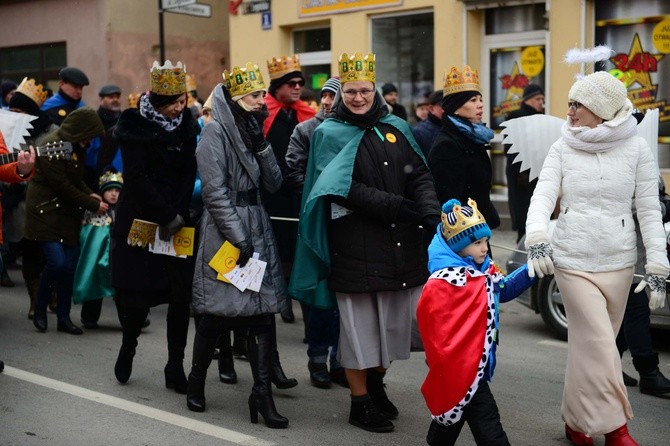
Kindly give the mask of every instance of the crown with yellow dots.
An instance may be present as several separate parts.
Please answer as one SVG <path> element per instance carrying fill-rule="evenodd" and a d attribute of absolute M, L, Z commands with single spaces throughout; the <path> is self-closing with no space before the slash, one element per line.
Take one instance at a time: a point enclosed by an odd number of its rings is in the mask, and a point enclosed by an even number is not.
<path fill-rule="evenodd" d="M 301 71 L 300 61 L 297 55 L 293 55 L 289 57 L 283 56 L 280 58 L 273 57 L 272 59 L 267 61 L 267 65 L 270 78 L 270 80 L 278 79 L 287 74 L 296 71 Z"/>
<path fill-rule="evenodd" d="M 182 94 L 186 92 L 186 72 L 185 67 L 180 61 L 174 66 L 169 59 L 161 66 L 158 61 L 154 61 L 151 70 L 151 92 L 159 95 L 170 96 Z"/>
<path fill-rule="evenodd" d="M 255 91 L 265 90 L 266 88 L 263 78 L 258 65 L 248 62 L 244 68 L 234 66 L 231 72 L 224 70 L 223 75 L 223 79 L 226 87 L 230 94 L 234 98 L 244 96 Z"/>
<path fill-rule="evenodd" d="M 453 66 L 449 72 L 445 72 L 444 79 L 443 94 L 445 96 L 456 93 L 467 91 L 476 91 L 481 93 L 479 82 L 478 70 L 472 70 L 470 66 L 465 65 L 463 71 L 459 71 L 457 67 Z"/>
<path fill-rule="evenodd" d="M 116 188 L 121 189 L 123 184 L 123 177 L 121 173 L 117 171 L 117 172 L 110 171 L 106 171 L 99 177 L 99 188 L 100 192 L 104 192 L 106 190 L 110 188 Z"/>
<path fill-rule="evenodd" d="M 457 242 L 462 237 L 469 235 L 478 225 L 486 225 L 486 221 L 481 213 L 478 209 L 477 204 L 473 199 L 469 198 L 468 205 L 472 210 L 472 215 L 463 212 L 463 207 L 456 199 L 451 212 L 445 213 L 444 211 L 441 213 L 442 233 L 449 242 L 455 237 L 454 242 Z"/>
<path fill-rule="evenodd" d="M 47 98 L 47 94 L 44 90 L 42 85 L 36 83 L 34 79 L 29 79 L 25 76 L 24 78 L 17 88 L 16 91 L 28 97 L 35 102 L 38 108 L 45 102 Z"/>
<path fill-rule="evenodd" d="M 347 53 L 343 53 L 338 60 L 338 67 L 341 84 L 352 81 L 369 81 L 376 84 L 375 61 L 375 56 L 372 52 L 365 56 L 363 56 L 361 52 L 357 52 L 353 55 L 349 57 Z"/>

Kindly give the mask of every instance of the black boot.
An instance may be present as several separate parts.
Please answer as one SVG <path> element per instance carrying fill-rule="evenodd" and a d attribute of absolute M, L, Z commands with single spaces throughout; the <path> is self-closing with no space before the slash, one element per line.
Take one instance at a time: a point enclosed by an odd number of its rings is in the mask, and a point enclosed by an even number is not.
<path fill-rule="evenodd" d="M 346 388 L 349 388 L 349 386 L 344 367 L 342 367 L 340 363 L 335 359 L 331 357 L 330 364 L 330 371 L 329 373 L 331 381 L 332 382 Z"/>
<path fill-rule="evenodd" d="M 115 365 L 114 372 L 117 379 L 120 383 L 125 384 L 129 379 L 131 375 L 132 371 L 132 366 L 133 360 L 135 353 L 135 346 L 126 345 L 122 345 L 120 349 L 118 357 Z"/>
<path fill-rule="evenodd" d="M 270 359 L 272 352 L 272 344 L 271 333 L 267 332 L 248 337 L 247 350 L 254 380 L 254 385 L 249 400 L 250 419 L 252 423 L 258 423 L 258 413 L 260 413 L 264 419 L 266 426 L 272 428 L 288 428 L 288 419 L 280 415 L 277 411 L 272 396 L 272 392 L 270 380 L 271 372 Z"/>
<path fill-rule="evenodd" d="M 349 423 L 364 430 L 378 433 L 389 432 L 394 429 L 394 425 L 375 405 L 368 395 L 356 397 L 352 396 L 351 408 L 349 418 Z"/>
<path fill-rule="evenodd" d="M 212 357 L 216 344 L 216 339 L 207 338 L 197 333 L 196 331 L 193 349 L 193 353 L 192 368 L 188 378 L 187 393 L 187 406 L 192 411 L 199 412 L 203 412 L 206 407 L 204 391 L 206 378 L 207 370 L 212 361 Z"/>
<path fill-rule="evenodd" d="M 310 375 L 310 380 L 312 384 L 316 387 L 325 389 L 330 388 L 332 384 L 326 363 L 320 363 L 312 362 L 312 360 L 308 360 L 308 368 Z"/>
<path fill-rule="evenodd" d="M 288 297 L 287 296 L 285 303 L 285 304 L 280 313 L 282 320 L 287 323 L 292 323 L 295 321 L 295 317 L 293 312 L 292 303 L 292 299 Z"/>
<path fill-rule="evenodd" d="M 231 344 L 230 330 L 225 330 L 220 336 L 218 342 L 219 352 L 218 363 L 219 377 L 221 382 L 228 384 L 235 384 L 237 381 L 237 375 L 234 366 L 233 351 Z"/>
<path fill-rule="evenodd" d="M 388 419 L 392 420 L 397 418 L 399 412 L 395 405 L 389 400 L 385 391 L 385 385 L 383 381 L 385 374 L 373 369 L 368 369 L 367 378 L 367 389 L 371 399 L 374 404 Z"/>
<path fill-rule="evenodd" d="M 183 366 L 183 360 L 169 359 L 164 369 L 165 383 L 166 388 L 170 389 L 174 389 L 176 393 L 183 394 L 187 394 L 187 380 Z"/>
<path fill-rule="evenodd" d="M 278 351 L 273 350 L 271 356 L 271 380 L 274 385 L 279 389 L 287 389 L 292 388 L 298 385 L 297 379 L 293 378 L 288 378 L 285 374 L 280 363 Z"/>
<path fill-rule="evenodd" d="M 36 306 L 33 318 L 33 323 L 37 330 L 43 333 L 47 331 L 48 324 L 46 307 L 42 308 Z"/>
<path fill-rule="evenodd" d="M 633 356 L 633 363 L 640 376 L 640 380 L 639 385 L 641 393 L 657 396 L 670 393 L 670 382 L 660 371 L 658 367 L 659 362 L 657 353 L 645 356 Z"/>

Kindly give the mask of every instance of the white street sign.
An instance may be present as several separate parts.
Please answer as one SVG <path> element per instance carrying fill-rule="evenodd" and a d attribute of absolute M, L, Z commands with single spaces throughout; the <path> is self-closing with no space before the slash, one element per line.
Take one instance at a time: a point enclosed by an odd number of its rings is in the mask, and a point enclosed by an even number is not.
<path fill-rule="evenodd" d="M 170 9 L 183 6 L 191 5 L 196 3 L 196 0 L 162 0 L 162 9 Z"/>
<path fill-rule="evenodd" d="M 190 5 L 184 6 L 175 7 L 165 11 L 166 12 L 184 14 L 201 17 L 205 17 L 209 18 L 212 14 L 211 6 L 207 4 L 201 4 L 195 3 Z"/>

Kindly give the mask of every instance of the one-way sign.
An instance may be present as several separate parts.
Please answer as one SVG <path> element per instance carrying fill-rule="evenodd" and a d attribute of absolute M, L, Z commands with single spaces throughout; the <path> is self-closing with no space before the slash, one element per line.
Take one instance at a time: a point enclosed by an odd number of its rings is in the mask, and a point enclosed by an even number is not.
<path fill-rule="evenodd" d="M 189 5 L 175 7 L 170 9 L 165 10 L 165 12 L 174 13 L 184 14 L 201 17 L 210 18 L 212 14 L 211 6 L 207 4 L 202 4 L 194 3 Z"/>
<path fill-rule="evenodd" d="M 162 0 L 162 10 L 163 8 L 165 10 L 183 6 L 191 5 L 196 3 L 196 0 Z"/>

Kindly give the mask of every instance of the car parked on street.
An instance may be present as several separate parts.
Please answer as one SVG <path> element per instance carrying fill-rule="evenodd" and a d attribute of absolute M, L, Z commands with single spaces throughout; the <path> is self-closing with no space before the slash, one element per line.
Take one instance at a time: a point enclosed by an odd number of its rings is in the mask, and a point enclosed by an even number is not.
<path fill-rule="evenodd" d="M 537 280 L 532 287 L 519 296 L 516 300 L 540 314 L 545 323 L 559 339 L 567 340 L 568 333 L 567 320 L 560 293 L 553 275 L 549 275 Z M 651 326 L 655 328 L 670 329 L 670 301 L 666 294 L 666 305 L 662 308 L 651 311 Z M 527 263 L 527 257 L 525 251 L 525 237 L 518 242 L 517 251 L 513 252 L 506 263 L 506 270 L 510 272 Z M 551 233 L 556 222 L 551 220 L 549 229 Z M 670 223 L 666 223 L 666 233 L 670 233 Z M 670 286 L 666 287 L 670 294 Z"/>

